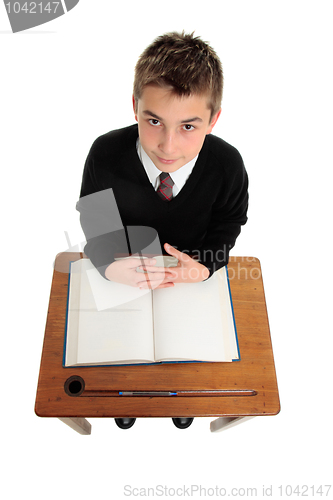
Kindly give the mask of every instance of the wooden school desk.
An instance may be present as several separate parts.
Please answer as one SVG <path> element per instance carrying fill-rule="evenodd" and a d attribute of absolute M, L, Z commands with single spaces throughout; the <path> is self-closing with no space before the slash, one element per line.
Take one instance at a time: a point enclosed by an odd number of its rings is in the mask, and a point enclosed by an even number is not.
<path fill-rule="evenodd" d="M 64 252 L 58 255 L 55 262 L 40 369 L 35 408 L 36 414 L 41 417 L 57 417 L 81 434 L 90 434 L 91 426 L 85 417 L 220 417 L 211 422 L 211 431 L 221 430 L 252 416 L 276 415 L 280 409 L 279 397 L 259 259 L 247 257 L 231 257 L 228 266 L 231 291 L 241 360 L 229 363 L 188 363 L 135 366 L 84 367 L 68 368 L 62 367 L 66 317 L 69 262 L 86 257 L 81 253 Z M 177 396 L 119 396 L 117 391 L 168 391 L 177 392 Z"/>

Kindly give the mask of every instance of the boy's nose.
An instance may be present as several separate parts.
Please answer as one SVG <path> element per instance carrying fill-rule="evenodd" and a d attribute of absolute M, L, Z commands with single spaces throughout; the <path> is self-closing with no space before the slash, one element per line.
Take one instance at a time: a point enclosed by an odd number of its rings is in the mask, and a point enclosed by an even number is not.
<path fill-rule="evenodd" d="M 171 131 L 167 131 L 163 136 L 160 142 L 159 147 L 162 152 L 170 157 L 176 150 L 176 134 Z"/>

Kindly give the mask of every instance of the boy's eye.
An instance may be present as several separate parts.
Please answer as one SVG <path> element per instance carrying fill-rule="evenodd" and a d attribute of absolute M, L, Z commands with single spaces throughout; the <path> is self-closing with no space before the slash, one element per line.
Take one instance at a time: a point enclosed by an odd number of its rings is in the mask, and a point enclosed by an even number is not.
<path fill-rule="evenodd" d="M 160 122 L 156 119 L 150 119 L 149 122 L 151 124 L 154 126 L 156 126 L 160 124 Z"/>
<path fill-rule="evenodd" d="M 189 124 L 186 124 L 183 126 L 184 130 L 188 131 L 193 130 L 194 130 L 194 127 L 193 126 Z"/>

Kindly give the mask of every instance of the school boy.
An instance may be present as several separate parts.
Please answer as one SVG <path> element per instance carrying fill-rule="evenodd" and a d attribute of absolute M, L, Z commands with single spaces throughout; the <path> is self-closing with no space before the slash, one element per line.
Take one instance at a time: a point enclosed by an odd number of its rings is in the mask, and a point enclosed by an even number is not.
<path fill-rule="evenodd" d="M 248 180 L 241 156 L 235 148 L 211 133 L 221 113 L 223 75 L 220 60 L 212 48 L 193 34 L 168 33 L 156 39 L 140 56 L 135 69 L 133 108 L 137 124 L 101 135 L 93 144 L 85 165 L 78 208 L 81 213 L 81 223 L 87 238 L 85 252 L 106 279 L 142 288 L 172 287 L 181 282 L 197 282 L 206 280 L 216 271 L 228 263 L 229 251 L 234 245 L 242 226 L 247 220 L 248 192 Z M 172 269 L 157 267 L 155 258 L 146 260 L 143 274 L 138 271 L 138 259 L 114 260 L 114 252 L 128 227 L 149 227 L 156 231 L 166 253 L 178 258 L 178 266 Z M 97 236 L 93 235 L 94 217 L 89 217 L 83 202 L 86 196 L 112 188 L 124 229 Z M 187 427 L 190 419 L 183 419 L 178 426 Z"/>

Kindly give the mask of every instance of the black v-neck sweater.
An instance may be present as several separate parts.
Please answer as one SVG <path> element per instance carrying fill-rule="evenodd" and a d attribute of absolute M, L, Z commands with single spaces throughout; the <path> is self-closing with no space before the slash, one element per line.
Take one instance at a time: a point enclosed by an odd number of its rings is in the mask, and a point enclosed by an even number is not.
<path fill-rule="evenodd" d="M 167 242 L 181 251 L 198 258 L 210 271 L 210 275 L 228 263 L 229 251 L 233 246 L 243 224 L 247 222 L 248 192 L 248 180 L 241 156 L 235 148 L 212 134 L 206 136 L 204 143 L 192 172 L 181 191 L 169 202 L 163 201 L 154 189 L 137 154 L 136 143 L 138 136 L 138 126 L 132 126 L 109 132 L 96 139 L 91 148 L 84 167 L 80 198 L 76 208 L 80 211 L 80 220 L 88 242 L 84 251 L 103 276 L 107 266 L 114 261 L 115 252 L 138 252 L 140 248 L 127 248 L 129 226 L 137 226 L 137 232 L 143 225 L 152 229 L 149 235 L 157 232 L 162 246 Z M 105 227 L 111 227 L 112 213 L 102 213 L 103 209 L 95 203 L 85 205 L 84 201 L 92 198 L 87 195 L 112 189 L 124 229 L 120 230 L 117 224 L 114 229 L 96 231 L 96 224 L 103 218 L 108 221 Z M 147 245 L 147 241 L 141 241 L 142 249 Z"/>

